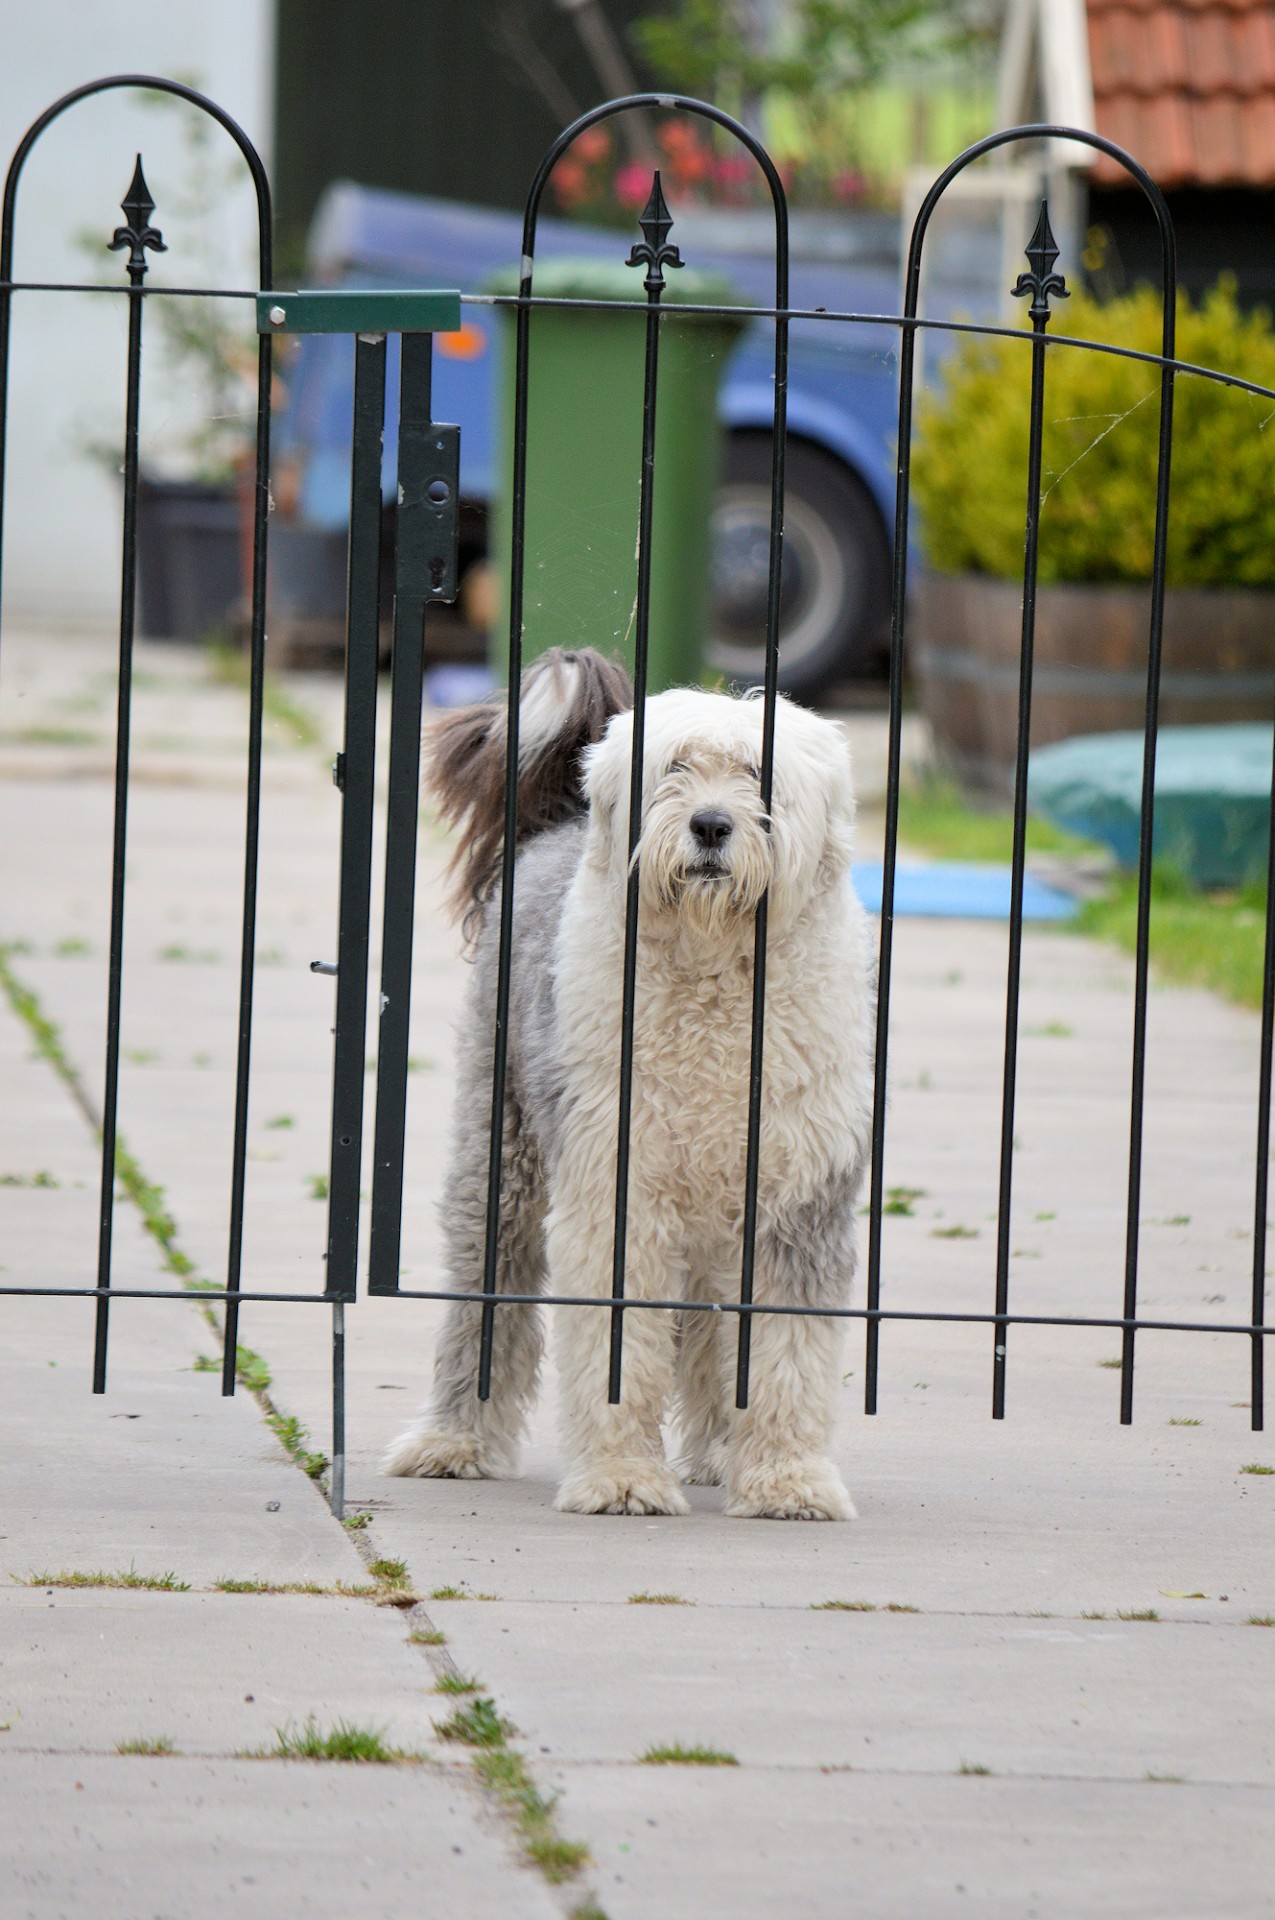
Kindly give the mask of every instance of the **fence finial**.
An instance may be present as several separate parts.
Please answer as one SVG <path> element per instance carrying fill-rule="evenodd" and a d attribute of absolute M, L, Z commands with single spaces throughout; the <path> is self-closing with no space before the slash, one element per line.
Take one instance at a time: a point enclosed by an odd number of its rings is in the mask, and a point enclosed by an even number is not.
<path fill-rule="evenodd" d="M 663 194 L 659 169 L 654 172 L 651 193 L 639 220 L 645 238 L 643 242 L 633 244 L 626 266 L 648 265 L 644 285 L 648 293 L 661 291 L 665 285 L 663 267 L 679 268 L 684 265 L 677 245 L 667 243 L 673 220 Z"/>
<path fill-rule="evenodd" d="M 1039 219 L 1025 251 L 1033 270 L 1020 275 L 1012 291 L 1014 297 L 1034 296 L 1029 316 L 1036 331 L 1042 331 L 1051 316 L 1050 295 L 1067 299 L 1070 295 L 1063 275 L 1052 271 L 1060 252 L 1049 224 L 1047 199 L 1042 198 Z"/>
<path fill-rule="evenodd" d="M 139 285 L 147 270 L 145 250 L 167 251 L 161 232 L 150 224 L 155 205 L 144 176 L 141 157 L 138 153 L 131 183 L 121 206 L 129 224 L 117 228 L 108 246 L 110 251 L 130 247 L 127 270 L 134 285 Z"/>

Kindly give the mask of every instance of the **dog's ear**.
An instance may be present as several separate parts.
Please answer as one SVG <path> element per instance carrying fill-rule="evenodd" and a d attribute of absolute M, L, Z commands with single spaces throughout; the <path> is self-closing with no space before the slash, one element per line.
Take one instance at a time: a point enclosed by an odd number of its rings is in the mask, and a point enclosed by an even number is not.
<path fill-rule="evenodd" d="M 632 710 L 618 713 L 611 718 L 603 738 L 585 750 L 583 757 L 583 788 L 589 811 L 591 827 L 588 857 L 597 865 L 605 867 L 609 862 L 616 821 L 628 790 L 632 736 Z"/>

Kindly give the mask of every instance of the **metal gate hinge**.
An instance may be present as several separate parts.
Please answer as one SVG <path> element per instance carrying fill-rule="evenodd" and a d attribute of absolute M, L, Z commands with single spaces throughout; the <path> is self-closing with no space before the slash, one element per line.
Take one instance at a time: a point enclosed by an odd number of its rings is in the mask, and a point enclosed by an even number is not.
<path fill-rule="evenodd" d="M 315 960 L 310 963 L 310 971 L 316 975 L 336 976 L 339 970 L 337 963 Z"/>
<path fill-rule="evenodd" d="M 344 792 L 346 781 L 346 756 L 344 752 L 338 752 L 332 763 L 332 775 L 333 783 L 339 791 Z"/>

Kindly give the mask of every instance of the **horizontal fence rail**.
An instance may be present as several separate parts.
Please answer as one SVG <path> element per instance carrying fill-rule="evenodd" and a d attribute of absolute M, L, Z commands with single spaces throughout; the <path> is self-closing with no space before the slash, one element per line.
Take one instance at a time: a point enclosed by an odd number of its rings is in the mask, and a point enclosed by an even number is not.
<path fill-rule="evenodd" d="M 788 211 L 782 181 L 766 150 L 740 123 L 710 104 L 679 96 L 633 94 L 583 114 L 554 141 L 532 183 L 524 214 L 518 294 L 274 290 L 270 190 L 260 157 L 243 131 L 215 104 L 188 86 L 132 74 L 96 81 L 57 100 L 34 124 L 14 153 L 0 215 L 0 542 L 8 449 L 5 440 L 13 298 L 30 293 L 108 294 L 128 301 L 115 770 L 95 1283 L 65 1288 L 0 1277 L 0 1295 L 95 1301 L 92 1391 L 106 1390 L 111 1308 L 115 1301 L 192 1300 L 223 1308 L 222 1392 L 233 1393 L 240 1309 L 270 1301 L 332 1309 L 333 1501 L 343 1504 L 345 1309 L 358 1298 L 363 1178 L 366 1021 L 372 939 L 382 440 L 387 405 L 387 336 L 401 334 L 387 825 L 367 1290 L 379 1296 L 467 1304 L 477 1311 L 477 1396 L 490 1396 L 498 1309 L 606 1310 L 608 1402 L 624 1396 L 625 1326 L 630 1313 L 734 1315 L 733 1404 L 748 1407 L 756 1316 L 807 1316 L 865 1323 L 865 1413 L 876 1413 L 886 1322 L 987 1327 L 991 1334 L 991 1416 L 1001 1420 L 1007 1407 L 1010 1327 L 1102 1329 L 1121 1333 L 1120 1421 L 1133 1419 L 1137 1336 L 1144 1331 L 1244 1337 L 1250 1343 L 1251 1427 L 1263 1428 L 1272 1056 L 1275 1052 L 1275 832 L 1268 842 L 1250 1313 L 1227 1322 L 1150 1315 L 1139 1309 L 1154 798 L 1176 382 L 1181 376 L 1275 401 L 1275 390 L 1234 372 L 1177 358 L 1174 230 L 1162 194 L 1136 160 L 1100 136 L 1053 125 L 1019 126 L 973 145 L 939 175 L 917 212 L 898 314 L 818 309 L 789 305 Z M 636 1014 L 640 970 L 640 869 L 661 340 L 670 325 L 707 316 L 762 323 L 772 330 L 774 399 L 763 682 L 763 746 L 757 784 L 764 815 L 772 806 L 780 662 L 789 327 L 795 322 L 887 331 L 899 374 L 885 826 L 864 1304 L 817 1308 L 755 1298 L 767 1000 L 767 900 L 756 911 L 737 1298 L 650 1297 L 631 1289 L 630 1184 Z M 400 1278 L 420 779 L 422 643 L 429 606 L 453 602 L 457 594 L 458 429 L 433 420 L 432 335 L 455 328 L 466 305 L 508 309 L 515 321 L 510 475 L 509 687 L 517 688 L 523 660 L 529 405 L 534 311 L 597 311 L 643 316 L 640 471 L 635 475 L 634 717 L 625 832 L 628 856 L 615 1114 L 615 1183 L 609 1222 L 597 1222 L 611 1290 L 587 1294 L 507 1288 L 500 1283 L 519 813 L 517 698 L 505 710 L 504 836 L 491 912 L 499 917 L 481 1282 L 471 1290 L 404 1286 Z M 250 300 L 257 304 L 257 404 L 253 477 L 245 807 L 234 1090 L 224 1287 L 154 1289 L 113 1284 L 140 451 L 145 441 L 141 373 L 148 302 L 170 297 Z M 987 1307 L 923 1312 L 891 1304 L 883 1244 L 916 341 L 922 334 L 1017 340 L 1028 357 L 1030 431 L 1024 471 L 1021 632 L 997 1177 L 996 1253 Z M 1014 1307 L 1011 1260 L 1030 729 L 1043 436 L 1052 356 L 1060 351 L 1102 354 L 1156 369 L 1160 384 L 1154 551 L 1149 586 L 1121 1311 L 1109 1314 L 1029 1314 Z M 342 812 L 326 1272 L 321 1287 L 303 1293 L 243 1285 L 259 867 L 272 349 L 276 333 L 331 331 L 356 335 L 343 749 L 335 771 Z M 165 92 L 215 120 L 241 153 L 257 198 L 258 286 L 153 286 L 149 257 L 168 249 L 140 156 L 121 204 L 125 222 L 103 241 L 124 257 L 118 285 L 18 278 L 13 273 L 18 184 L 38 138 L 64 112 L 95 94 L 125 88 Z M 1014 293 L 1030 302 L 1027 328 L 928 318 L 919 312 L 925 238 L 944 194 L 968 165 L 1015 142 L 1077 141 L 1118 161 L 1146 198 L 1161 244 L 1161 351 L 1159 353 L 1049 331 L 1055 304 L 1070 293 L 1044 199 Z M 657 170 L 626 259 L 643 277 L 628 301 L 548 296 L 534 292 L 539 207 L 556 161 L 586 131 L 619 114 L 678 110 L 736 140 L 756 165 L 774 218 L 772 305 L 664 304 L 666 277 L 685 264 Z"/>

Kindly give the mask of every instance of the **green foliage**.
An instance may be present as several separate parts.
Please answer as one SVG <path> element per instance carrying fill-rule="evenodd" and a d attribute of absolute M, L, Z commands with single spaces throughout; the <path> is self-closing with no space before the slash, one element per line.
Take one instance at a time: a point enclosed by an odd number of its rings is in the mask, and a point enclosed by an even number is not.
<path fill-rule="evenodd" d="M 641 1764 L 655 1765 L 738 1766 L 739 1762 L 734 1754 L 705 1745 L 686 1745 L 675 1743 L 650 1746 L 639 1758 Z"/>
<path fill-rule="evenodd" d="M 117 1742 L 116 1751 L 122 1755 L 134 1755 L 152 1757 L 172 1755 L 176 1750 L 173 1742 L 167 1735 L 153 1738 L 138 1737 Z"/>
<path fill-rule="evenodd" d="M 1043 582 L 1135 582 L 1149 580 L 1153 553 L 1160 375 L 1158 367 L 1105 354 L 1060 347 L 1046 357 L 1039 578 Z M 912 488 L 929 561 L 938 571 L 1020 579 L 1023 561 L 1031 354 L 1020 340 L 968 338 L 945 363 L 942 389 L 919 406 Z M 1186 373 L 1176 379 L 1168 572 L 1170 585 L 1269 586 L 1275 583 L 1275 446 L 1265 432 L 1273 403 Z M 1275 387 L 1275 338 L 1268 313 L 1239 311 L 1233 282 L 1223 278 L 1198 308 L 1178 302 L 1177 357 Z M 1050 332 L 1157 354 L 1161 347 L 1159 295 L 1143 288 L 1103 304 L 1078 290 L 1055 313 Z"/>
<path fill-rule="evenodd" d="M 503 1746 L 508 1735 L 514 1731 L 509 1722 L 500 1716 L 492 1699 L 481 1695 L 464 1708 L 458 1708 L 445 1722 L 435 1723 L 435 1730 L 441 1740 L 484 1748 L 497 1748 Z"/>
<path fill-rule="evenodd" d="M 987 9 L 976 0 L 794 0 L 777 29 L 767 31 L 756 10 L 735 0 L 679 0 L 635 25 L 632 35 L 647 63 L 667 84 L 749 117 L 761 100 L 774 110 L 776 155 L 795 175 L 799 196 L 836 202 L 840 179 L 871 164 L 862 122 L 865 97 L 893 71 L 966 54 L 993 41 Z"/>
<path fill-rule="evenodd" d="M 299 1730 L 288 1727 L 276 1729 L 277 1746 L 265 1757 L 296 1758 L 356 1763 L 393 1764 L 420 1761 L 421 1755 L 387 1745 L 382 1729 L 364 1728 L 345 1721 L 338 1721 L 328 1732 L 321 1732 L 312 1718 Z"/>
<path fill-rule="evenodd" d="M 92 1588 L 184 1592 L 190 1591 L 189 1583 L 178 1580 L 173 1571 L 153 1575 L 139 1574 L 131 1567 L 121 1572 L 64 1570 L 57 1572 L 34 1572 L 23 1578 L 12 1576 L 17 1584 L 28 1587 L 83 1589 Z"/>

